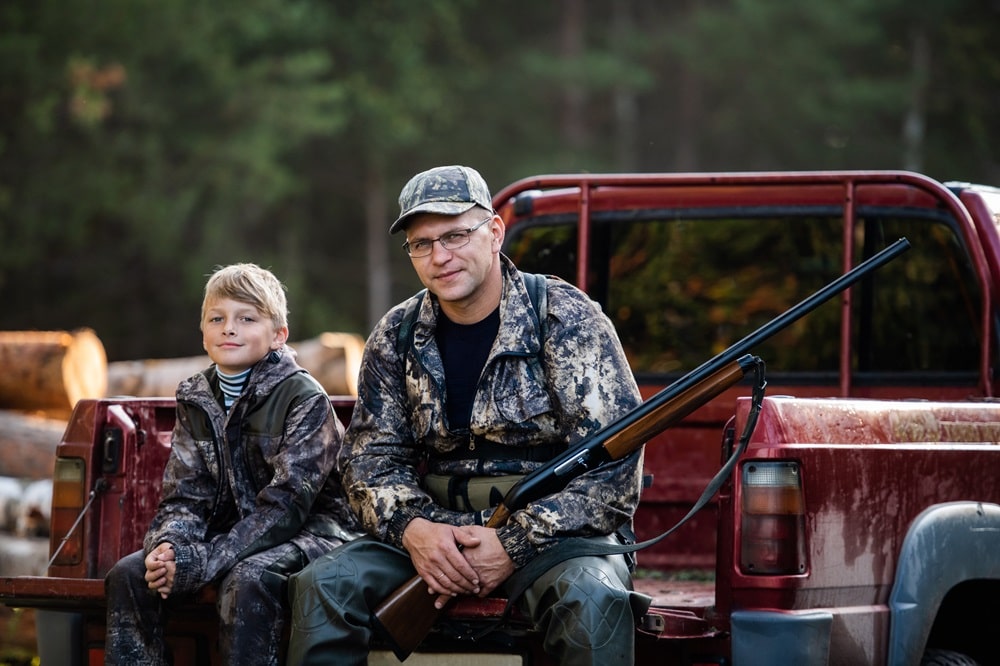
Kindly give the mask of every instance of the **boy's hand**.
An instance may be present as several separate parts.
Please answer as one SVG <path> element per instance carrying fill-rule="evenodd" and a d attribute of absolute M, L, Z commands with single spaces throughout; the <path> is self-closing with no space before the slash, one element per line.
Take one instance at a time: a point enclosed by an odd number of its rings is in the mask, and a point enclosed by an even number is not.
<path fill-rule="evenodd" d="M 144 561 L 147 570 L 145 575 L 145 579 L 149 588 L 159 593 L 162 599 L 166 599 L 171 592 L 176 571 L 175 554 L 171 543 L 165 542 L 155 547 L 146 557 Z"/>

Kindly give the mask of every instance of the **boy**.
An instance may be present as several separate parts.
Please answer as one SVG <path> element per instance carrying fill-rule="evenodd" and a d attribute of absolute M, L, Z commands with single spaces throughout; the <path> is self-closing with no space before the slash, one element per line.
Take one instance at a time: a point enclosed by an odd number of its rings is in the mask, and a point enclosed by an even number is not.
<path fill-rule="evenodd" d="M 169 664 L 163 633 L 165 616 L 177 598 L 218 582 L 219 647 L 225 664 L 277 664 L 286 608 L 285 578 L 315 558 L 357 535 L 355 520 L 342 494 L 339 473 L 334 466 L 344 432 L 322 387 L 297 364 L 288 346 L 287 305 L 283 286 L 271 272 L 252 264 L 237 264 L 218 269 L 206 284 L 201 320 L 204 347 L 214 364 L 179 384 L 171 453 L 164 472 L 162 499 L 144 540 L 144 550 L 122 558 L 106 576 L 107 616 L 106 663 L 111 664 Z"/>

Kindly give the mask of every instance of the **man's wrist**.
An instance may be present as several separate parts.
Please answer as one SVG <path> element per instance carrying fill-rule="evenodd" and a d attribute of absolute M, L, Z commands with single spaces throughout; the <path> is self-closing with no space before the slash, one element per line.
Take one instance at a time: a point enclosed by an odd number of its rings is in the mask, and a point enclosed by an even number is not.
<path fill-rule="evenodd" d="M 408 544 L 412 540 L 407 538 L 407 535 L 413 536 L 416 530 L 420 528 L 420 523 L 425 522 L 429 524 L 431 522 L 425 518 L 419 517 L 411 518 L 403 529 L 401 536 L 402 547 L 409 552 Z"/>
<path fill-rule="evenodd" d="M 527 532 L 520 526 L 510 523 L 496 528 L 497 536 L 502 546 L 512 561 L 516 569 L 520 569 L 537 555 L 537 551 L 527 538 Z"/>
<path fill-rule="evenodd" d="M 386 533 L 386 541 L 390 544 L 402 549 L 406 549 L 403 543 L 403 534 L 413 519 L 419 518 L 426 519 L 419 510 L 413 507 L 403 506 L 396 509 L 387 524 Z"/>

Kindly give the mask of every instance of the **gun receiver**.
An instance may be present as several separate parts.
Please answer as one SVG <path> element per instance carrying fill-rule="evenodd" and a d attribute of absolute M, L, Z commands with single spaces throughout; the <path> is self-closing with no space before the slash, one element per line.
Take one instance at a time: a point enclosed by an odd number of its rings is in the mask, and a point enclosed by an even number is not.
<path fill-rule="evenodd" d="M 522 509 L 531 502 L 564 488 L 572 479 L 603 464 L 620 459 L 638 449 L 650 438 L 676 423 L 739 381 L 753 364 L 753 359 L 746 354 L 751 348 L 777 333 L 908 249 L 911 245 L 905 237 L 893 243 L 719 354 L 683 376 L 628 413 L 577 443 L 574 447 L 523 478 L 509 490 L 485 526 L 496 528 L 506 523 L 512 512 Z M 427 594 L 426 585 L 419 576 L 415 576 L 379 605 L 373 615 L 373 622 L 399 659 L 404 661 L 425 637 L 442 611 L 434 607 L 435 596 Z"/>

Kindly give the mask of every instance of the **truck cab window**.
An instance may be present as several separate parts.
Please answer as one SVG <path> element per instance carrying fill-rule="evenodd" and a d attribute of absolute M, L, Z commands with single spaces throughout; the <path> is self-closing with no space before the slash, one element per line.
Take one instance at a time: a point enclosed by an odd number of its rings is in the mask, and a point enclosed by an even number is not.
<path fill-rule="evenodd" d="M 871 247 L 868 254 L 904 235 L 911 241 L 911 248 L 900 261 L 892 262 L 858 287 L 854 305 L 855 368 L 861 381 L 868 372 L 877 383 L 879 374 L 919 373 L 922 382 L 947 381 L 948 375 L 975 376 L 982 342 L 979 337 L 982 308 L 982 293 L 969 255 L 949 220 L 895 216 L 887 218 L 862 212 L 862 218 L 855 230 L 856 248 Z"/>
<path fill-rule="evenodd" d="M 625 216 L 596 213 L 591 226 L 588 290 L 614 321 L 636 376 L 679 375 L 701 364 L 844 273 L 843 213 L 837 208 L 766 215 L 658 216 L 652 211 Z M 903 235 L 913 244 L 908 253 L 852 289 L 852 372 L 860 383 L 908 380 L 894 375 L 906 371 L 912 381 L 947 381 L 948 375 L 975 373 L 978 361 L 981 296 L 969 258 L 948 220 L 915 216 L 887 215 L 876 210 L 859 211 L 854 237 L 855 265 Z M 840 358 L 841 300 L 833 299 L 766 342 L 754 352 L 764 358 L 771 376 L 790 383 L 837 384 Z M 576 280 L 577 232 L 575 216 L 554 216 L 512 226 L 505 249 L 522 270 L 555 274 L 571 282 Z"/>

